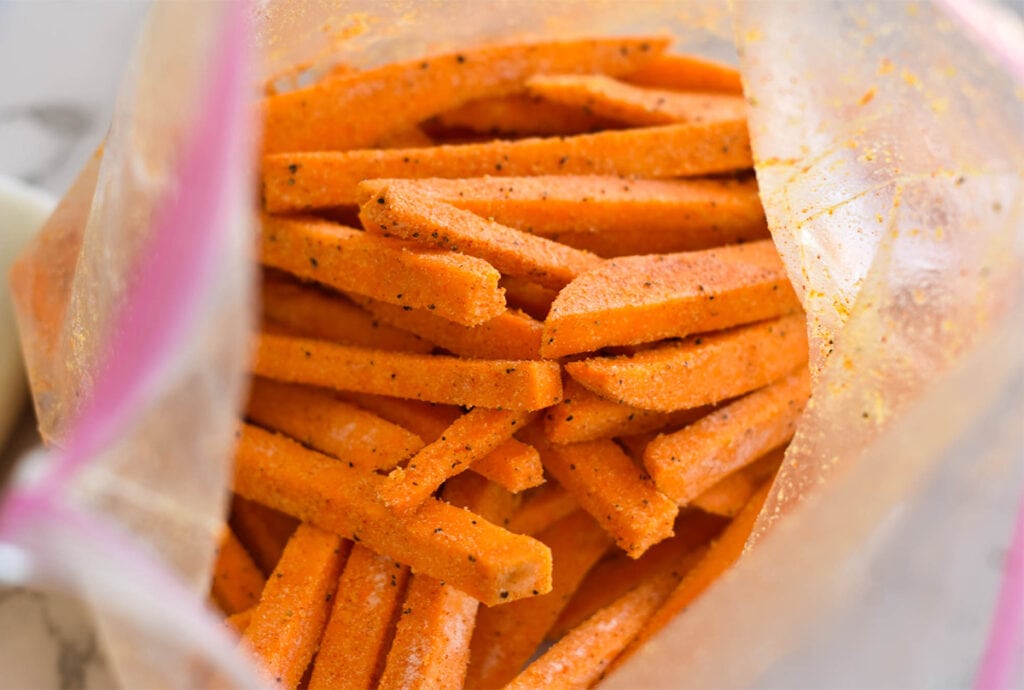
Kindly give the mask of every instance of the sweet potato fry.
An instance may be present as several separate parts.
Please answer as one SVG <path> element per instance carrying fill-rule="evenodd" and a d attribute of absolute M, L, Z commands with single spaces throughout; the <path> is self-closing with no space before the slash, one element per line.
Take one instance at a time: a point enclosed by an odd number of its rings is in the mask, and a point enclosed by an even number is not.
<path fill-rule="evenodd" d="M 265 334 L 260 338 L 252 373 L 274 380 L 453 404 L 515 410 L 535 410 L 561 400 L 561 380 L 557 363 L 548 361 L 501 360 L 469 360 L 448 356 L 399 353 L 337 345 L 328 342 Z"/>
<path fill-rule="evenodd" d="M 372 475 L 366 476 L 337 461 L 259 428 L 243 425 L 236 455 L 235 486 L 237 493 L 354 540 L 430 576 L 442 579 L 480 601 L 491 605 L 550 590 L 550 550 L 534 539 L 509 533 L 466 511 L 433 499 L 427 501 L 412 520 L 400 519 L 375 499 L 381 478 Z"/>
<path fill-rule="evenodd" d="M 211 595 L 219 607 L 229 616 L 250 608 L 258 602 L 265 583 L 265 578 L 245 548 L 230 528 L 225 526 L 221 535 L 216 554 L 211 590 Z"/>
<path fill-rule="evenodd" d="M 522 499 L 498 484 L 475 473 L 464 473 L 447 481 L 442 491 L 442 499 L 453 506 L 469 510 L 495 525 L 506 526 Z"/>
<path fill-rule="evenodd" d="M 560 289 L 581 273 L 600 264 L 602 260 L 591 253 L 576 249 L 508 227 L 429 197 L 414 197 L 370 179 L 359 185 L 362 224 L 368 231 L 415 242 L 440 249 L 447 249 L 483 259 L 504 274 L 521 277 L 549 288 Z"/>
<path fill-rule="evenodd" d="M 777 319 L 734 328 L 726 331 L 699 335 L 627 356 L 590 358 L 565 364 L 566 372 L 585 387 L 600 396 L 639 408 L 668 412 L 711 404 L 752 391 L 780 378 L 805 362 L 808 358 L 806 324 L 803 314 L 795 314 Z"/>
<path fill-rule="evenodd" d="M 733 517 L 738 514 L 756 492 L 758 488 L 775 475 L 784 458 L 786 447 L 782 446 L 771 451 L 752 463 L 721 479 L 690 502 L 691 506 L 707 513 L 728 517 Z"/>
<path fill-rule="evenodd" d="M 462 413 L 459 407 L 379 395 L 342 391 L 338 396 L 372 412 L 382 418 L 415 433 L 424 443 L 431 443 L 440 437 L 444 430 L 454 422 Z"/>
<path fill-rule="evenodd" d="M 546 437 L 554 444 L 565 444 L 639 434 L 663 428 L 691 423 L 711 411 L 711 407 L 703 407 L 666 413 L 642 409 L 608 400 L 591 392 L 569 377 L 564 383 L 562 401 L 544 412 L 544 424 Z"/>
<path fill-rule="evenodd" d="M 337 585 L 337 591 L 310 678 L 309 690 L 363 689 L 377 687 L 394 633 L 409 575 L 409 568 L 357 544 L 353 548 Z"/>
<path fill-rule="evenodd" d="M 473 463 L 472 471 L 494 482 L 510 492 L 516 493 L 541 485 L 545 482 L 542 465 L 539 454 L 534 448 L 513 438 L 505 441 L 490 452 Z"/>
<path fill-rule="evenodd" d="M 275 324 L 282 325 L 291 335 L 332 341 L 341 344 L 389 350 L 428 353 L 433 349 L 433 344 L 412 333 L 386 325 L 340 295 L 332 294 L 312 286 L 303 286 L 293 282 L 277 279 L 265 280 L 260 296 L 264 317 Z"/>
<path fill-rule="evenodd" d="M 634 126 L 645 126 L 684 122 L 746 121 L 746 104 L 742 97 L 734 95 L 675 91 L 636 86 L 602 75 L 536 75 L 527 81 L 527 90 L 549 100 L 571 106 L 586 106 L 598 115 Z"/>
<path fill-rule="evenodd" d="M 380 178 L 469 177 L 485 175 L 509 176 L 562 174 L 573 175 L 610 175 L 661 178 L 718 174 L 751 168 L 753 161 L 745 122 L 722 122 L 677 124 L 553 138 L 538 138 L 425 148 L 334 152 L 280 153 L 266 156 L 263 161 L 263 186 L 266 209 L 273 213 L 329 207 L 355 203 L 358 199 L 357 184 L 363 180 Z"/>
<path fill-rule="evenodd" d="M 506 300 L 509 308 L 521 310 L 536 319 L 542 320 L 546 318 L 552 303 L 557 295 L 557 291 L 539 285 L 534 283 L 510 276 L 503 276 L 499 282 L 499 287 L 505 290 Z"/>
<path fill-rule="evenodd" d="M 666 495 L 681 505 L 685 505 L 731 473 L 747 465 L 790 439 L 810 394 L 810 382 L 808 370 L 804 367 L 772 384 L 722 407 L 691 425 L 673 433 L 657 437 L 644 450 L 644 463 L 659 489 Z"/>
<path fill-rule="evenodd" d="M 278 687 L 297 688 L 318 646 L 327 618 L 330 605 L 348 549 L 342 539 L 336 535 L 305 524 L 299 526 L 289 542 L 252 615 L 251 621 L 243 636 L 243 642 L 261 662 L 264 675 Z"/>
<path fill-rule="evenodd" d="M 250 607 L 249 609 L 233 614 L 227 617 L 224 622 L 233 632 L 240 636 L 243 635 L 251 622 L 254 607 Z"/>
<path fill-rule="evenodd" d="M 365 471 L 390 470 L 422 449 L 424 444 L 416 435 L 352 404 L 338 400 L 326 390 L 281 383 L 257 377 L 253 380 L 247 412 L 248 418 L 261 426 L 281 432 L 317 450 Z"/>
<path fill-rule="evenodd" d="M 647 180 L 594 175 L 542 175 L 531 177 L 482 177 L 450 180 L 441 178 L 380 180 L 375 182 L 412 195 L 427 195 L 502 224 L 607 257 L 697 250 L 770 237 L 755 180 Z"/>
<path fill-rule="evenodd" d="M 513 515 L 507 527 L 512 532 L 529 535 L 535 535 L 578 509 L 578 504 L 572 494 L 556 481 L 548 480 L 544 484 L 525 496 L 519 508 Z"/>
<path fill-rule="evenodd" d="M 331 149 L 339 150 L 371 145 L 390 132 L 406 129 L 425 119 L 475 99 L 515 92 L 527 77 L 539 73 L 583 73 L 602 72 L 612 74 L 632 72 L 662 52 L 668 41 L 658 37 L 568 40 L 522 45 L 497 46 L 386 65 L 358 72 L 338 75 L 303 89 L 270 97 L 264 101 L 265 117 L 264 150 L 268 152 Z"/>
<path fill-rule="evenodd" d="M 468 688 L 490 688 L 503 686 L 515 676 L 535 651 L 585 575 L 612 543 L 607 534 L 585 511 L 578 510 L 539 533 L 537 538 L 551 548 L 554 566 L 552 591 L 545 595 L 521 600 L 505 606 L 483 609 L 479 612 L 474 633 L 466 682 Z"/>
<path fill-rule="evenodd" d="M 445 480 L 466 470 L 477 460 L 491 452 L 531 420 L 532 415 L 520 412 L 475 408 L 459 418 L 436 440 L 416 453 L 405 467 L 392 470 L 381 485 L 378 497 L 392 510 L 399 514 L 408 514 L 415 510 L 435 492 Z"/>
<path fill-rule="evenodd" d="M 624 80 L 637 85 L 686 91 L 716 92 L 742 95 L 743 91 L 740 75 L 735 68 L 691 56 L 670 54 L 663 54 L 654 58 L 635 71 L 623 76 Z"/>
<path fill-rule="evenodd" d="M 406 307 L 430 309 L 439 315 L 465 325 L 476 325 L 501 314 L 506 309 L 503 294 L 498 287 L 499 273 L 487 263 L 477 258 L 451 252 L 428 249 L 411 244 L 373 235 L 326 221 L 314 219 L 284 219 L 265 216 L 263 220 L 261 259 L 264 264 L 289 272 L 303 279 L 319 282 L 343 291 L 354 292 Z"/>
<path fill-rule="evenodd" d="M 498 135 L 502 134 L 539 136 L 570 135 L 597 130 L 611 124 L 606 119 L 598 117 L 582 108 L 547 101 L 542 98 L 521 93 L 471 101 L 437 116 L 436 123 L 443 128 L 468 130 L 483 134 Z"/>
<path fill-rule="evenodd" d="M 488 359 L 539 359 L 542 324 L 521 311 L 509 309 L 498 316 L 473 327 L 464 326 L 438 316 L 428 310 L 416 309 L 408 310 L 370 298 L 353 297 L 355 301 L 369 311 L 377 321 L 415 334 L 455 354 L 466 357 Z"/>
<path fill-rule="evenodd" d="M 658 491 L 645 472 L 637 467 L 614 441 L 604 440 L 557 446 L 549 444 L 532 428 L 532 434 L 523 437 L 538 449 L 545 467 L 551 475 L 575 497 L 580 506 L 594 517 L 614 538 L 617 545 L 635 559 L 651 546 L 673 535 L 673 525 L 678 509 L 672 501 Z"/>
<path fill-rule="evenodd" d="M 768 240 L 687 253 L 617 258 L 578 277 L 558 294 L 545 323 L 541 355 L 552 358 L 574 353 L 592 351 L 604 346 L 633 344 L 721 329 L 776 317 L 800 310 L 800 305 L 773 244 Z"/>
<path fill-rule="evenodd" d="M 288 541 L 299 524 L 294 518 L 236 495 L 232 499 L 230 522 L 231 527 L 264 575 L 268 576 L 273 572 Z"/>

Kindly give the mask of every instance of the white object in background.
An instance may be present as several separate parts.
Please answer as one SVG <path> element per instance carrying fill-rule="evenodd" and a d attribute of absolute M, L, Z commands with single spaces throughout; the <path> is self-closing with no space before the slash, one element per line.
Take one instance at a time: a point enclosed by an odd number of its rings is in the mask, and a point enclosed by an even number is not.
<path fill-rule="evenodd" d="M 25 401 L 26 389 L 21 355 L 18 342 L 18 336 L 7 278 L 12 263 L 31 237 L 51 213 L 56 203 L 51 195 L 31 187 L 11 178 L 0 177 L 0 282 L 0 370 L 0 448 L 4 445 L 13 425 Z"/>

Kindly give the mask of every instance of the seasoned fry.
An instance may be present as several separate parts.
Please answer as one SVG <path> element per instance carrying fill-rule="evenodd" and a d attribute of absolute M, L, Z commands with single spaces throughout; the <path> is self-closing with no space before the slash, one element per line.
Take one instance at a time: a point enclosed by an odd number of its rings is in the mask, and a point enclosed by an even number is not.
<path fill-rule="evenodd" d="M 742 95 L 743 91 L 740 75 L 735 68 L 687 55 L 663 54 L 649 61 L 637 70 L 624 76 L 625 81 L 642 86 L 689 91 L 718 92 Z"/>
<path fill-rule="evenodd" d="M 263 220 L 261 259 L 264 264 L 289 272 L 303 279 L 319 282 L 340 290 L 361 294 L 405 307 L 429 309 L 446 318 L 471 327 L 501 314 L 505 309 L 504 295 L 498 287 L 499 273 L 485 261 L 457 253 L 423 248 L 412 244 L 373 235 L 326 221 L 311 219 L 284 219 L 265 216 Z"/>
<path fill-rule="evenodd" d="M 633 344 L 721 329 L 776 317 L 800 310 L 800 305 L 773 244 L 765 241 L 687 253 L 617 258 L 580 276 L 560 292 L 545 323 L 541 355 L 552 358 L 574 353 L 592 351 L 604 346 Z"/>
<path fill-rule="evenodd" d="M 321 452 L 346 462 L 351 466 L 367 471 L 392 470 L 402 461 L 420 451 L 424 444 L 416 435 L 369 412 L 337 399 L 325 390 L 287 384 L 257 377 L 253 380 L 247 412 L 248 418 L 260 425 L 286 434 Z"/>
<path fill-rule="evenodd" d="M 371 145 L 390 132 L 404 130 L 425 119 L 475 99 L 512 93 L 531 75 L 539 73 L 601 73 L 618 74 L 634 72 L 663 51 L 669 41 L 659 37 L 589 39 L 491 47 L 385 65 L 359 72 L 341 74 L 300 90 L 268 97 L 264 102 L 265 116 L 264 150 L 268 152 L 336 149 L 340 150 Z"/>
<path fill-rule="evenodd" d="M 266 580 L 249 554 L 230 528 L 226 526 L 222 532 L 216 554 L 211 590 L 211 596 L 224 613 L 230 616 L 250 608 L 258 602 Z"/>
<path fill-rule="evenodd" d="M 274 570 L 287 543 L 299 524 L 294 518 L 262 505 L 234 495 L 232 501 L 230 520 L 231 527 L 264 575 L 269 576 Z"/>
<path fill-rule="evenodd" d="M 738 514 L 756 492 L 759 487 L 775 475 L 784 458 L 786 447 L 782 446 L 769 452 L 757 460 L 720 480 L 691 501 L 690 506 L 709 513 L 726 517 L 733 517 Z"/>
<path fill-rule="evenodd" d="M 554 566 L 552 591 L 545 595 L 521 600 L 505 606 L 483 609 L 479 612 L 473 638 L 466 684 L 468 688 L 484 688 L 501 687 L 513 678 L 533 654 L 585 575 L 612 543 L 607 534 L 585 511 L 578 510 L 541 532 L 537 538 L 551 548 Z"/>
<path fill-rule="evenodd" d="M 668 412 L 711 404 L 752 391 L 778 379 L 808 360 L 806 321 L 801 313 L 774 320 L 734 328 L 726 331 L 699 335 L 627 356 L 590 358 L 565 364 L 565 371 L 586 388 L 603 397 L 640 408 Z"/>
<path fill-rule="evenodd" d="M 662 178 L 716 174 L 748 169 L 753 163 L 745 122 L 690 123 L 622 130 L 610 130 L 567 137 L 527 139 L 423 148 L 334 152 L 281 153 L 266 156 L 263 161 L 263 186 L 266 209 L 273 213 L 306 210 L 356 203 L 359 197 L 356 186 L 363 180 L 380 178 L 471 177 L 486 175 L 508 176 L 564 174 L 569 175 L 611 175 Z"/>
<path fill-rule="evenodd" d="M 488 359 L 539 359 L 542 324 L 522 311 L 509 309 L 494 318 L 472 327 L 464 326 L 438 316 L 428 310 L 417 309 L 407 310 L 401 307 L 369 298 L 354 297 L 355 301 L 366 309 L 382 324 L 389 324 L 436 344 L 454 354 L 466 357 Z"/>
<path fill-rule="evenodd" d="M 386 656 L 394 635 L 396 623 L 409 576 L 409 568 L 358 544 L 353 547 L 337 586 L 337 591 L 310 678 L 309 690 L 359 690 L 376 687 L 383 670 Z"/>
<path fill-rule="evenodd" d="M 606 119 L 597 117 L 583 108 L 573 107 L 547 101 L 542 98 L 525 94 L 513 94 L 506 96 L 475 100 L 439 115 L 436 120 L 441 127 L 453 129 L 467 129 L 477 133 L 497 135 L 502 134 L 539 136 L 568 135 L 597 130 L 610 124 Z"/>
<path fill-rule="evenodd" d="M 393 469 L 381 485 L 378 496 L 389 508 L 399 514 L 407 514 L 417 509 L 438 489 L 445 480 L 466 470 L 477 460 L 494 450 L 532 419 L 532 415 L 520 412 L 476 408 L 454 421 L 438 440 L 426 446 L 413 456 L 406 467 Z"/>
<path fill-rule="evenodd" d="M 421 572 L 445 581 L 480 601 L 491 605 L 551 590 L 551 552 L 537 540 L 509 533 L 468 512 L 433 499 L 424 503 L 413 520 L 402 520 L 375 499 L 382 478 L 357 472 L 343 463 L 304 448 L 285 438 L 245 424 L 241 429 L 235 468 L 235 488 L 238 493 L 363 544 Z"/>
<path fill-rule="evenodd" d="M 559 289 L 583 272 L 600 264 L 602 260 L 591 253 L 574 249 L 550 240 L 522 232 L 430 198 L 415 197 L 372 180 L 359 184 L 360 218 L 368 231 L 474 256 L 487 261 L 503 274 L 517 276 L 550 288 Z"/>
<path fill-rule="evenodd" d="M 338 392 L 339 396 L 377 415 L 414 433 L 427 444 L 437 440 L 445 429 L 453 423 L 463 412 L 455 405 L 445 405 L 378 395 L 349 392 Z"/>
<path fill-rule="evenodd" d="M 509 308 L 521 310 L 536 319 L 544 320 L 549 312 L 552 303 L 557 295 L 557 291 L 539 285 L 534 283 L 510 276 L 502 276 L 498 286 L 505 290 L 506 300 Z"/>
<path fill-rule="evenodd" d="M 767 226 L 755 180 L 651 180 L 592 175 L 543 175 L 531 177 L 482 177 L 450 180 L 441 178 L 380 180 L 375 182 L 412 195 L 425 195 L 517 229 L 607 257 L 695 250 L 768 238 Z M 512 302 L 511 291 L 505 296 Z"/>
<path fill-rule="evenodd" d="M 592 393 L 572 378 L 567 378 L 563 388 L 563 401 L 544 412 L 544 425 L 546 437 L 553 443 L 565 444 L 639 434 L 663 428 L 688 424 L 707 414 L 712 408 L 702 407 L 668 413 L 656 412 L 614 402 Z"/>
<path fill-rule="evenodd" d="M 746 104 L 742 97 L 732 95 L 674 91 L 636 86 L 602 75 L 536 75 L 527 81 L 528 91 L 553 101 L 571 106 L 585 106 L 598 115 L 634 126 L 645 126 L 684 122 L 744 121 L 746 116 Z"/>
<path fill-rule="evenodd" d="M 539 453 L 531 446 L 513 438 L 505 441 L 472 464 L 472 471 L 494 482 L 510 492 L 516 493 L 542 485 L 545 481 Z"/>
<path fill-rule="evenodd" d="M 341 344 L 389 350 L 428 353 L 433 349 L 433 344 L 412 333 L 388 326 L 353 304 L 340 295 L 329 295 L 324 291 L 311 286 L 302 286 L 290 281 L 270 279 L 264 280 L 261 295 L 261 303 L 264 315 L 270 322 L 283 326 L 291 335 L 332 341 Z"/>
<path fill-rule="evenodd" d="M 681 505 L 687 504 L 723 478 L 789 440 L 810 395 L 810 380 L 808 371 L 805 367 L 777 382 L 722 407 L 691 425 L 673 433 L 657 437 L 644 450 L 644 463 L 659 489 L 666 495 Z"/>
<path fill-rule="evenodd" d="M 449 356 L 410 354 L 350 347 L 319 341 L 264 334 L 259 339 L 253 373 L 274 380 L 452 404 L 516 410 L 535 410 L 561 400 L 561 380 L 557 363 L 545 361 L 501 360 L 467 360 Z"/>
<path fill-rule="evenodd" d="M 233 614 L 227 617 L 224 622 L 234 633 L 240 636 L 243 635 L 251 622 L 254 607 L 250 607 L 249 609 Z"/>
<path fill-rule="evenodd" d="M 264 675 L 278 687 L 297 688 L 318 646 L 327 619 L 328 611 L 347 552 L 342 539 L 336 535 L 305 524 L 300 526 L 290 540 L 274 573 L 269 579 L 243 636 L 244 645 L 260 660 Z"/>
<path fill-rule="evenodd" d="M 525 495 L 519 508 L 513 515 L 507 527 L 512 532 L 529 535 L 535 535 L 575 511 L 579 507 L 574 497 L 556 481 L 548 480 L 541 486 Z"/>

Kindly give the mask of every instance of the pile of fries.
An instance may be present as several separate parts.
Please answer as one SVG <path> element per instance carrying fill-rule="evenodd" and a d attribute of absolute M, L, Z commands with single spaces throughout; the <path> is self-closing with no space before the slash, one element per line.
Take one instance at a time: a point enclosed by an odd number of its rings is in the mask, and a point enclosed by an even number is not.
<path fill-rule="evenodd" d="M 809 395 L 805 317 L 769 236 L 754 177 L 739 76 L 729 68 L 666 53 L 669 41 L 654 37 L 620 37 L 491 47 L 357 70 L 340 68 L 310 87 L 266 96 L 261 245 L 263 328 L 258 337 L 251 398 L 238 437 L 233 506 L 216 562 L 211 594 L 271 681 L 288 688 L 580 688 L 592 686 L 690 602 L 738 558 Z"/>

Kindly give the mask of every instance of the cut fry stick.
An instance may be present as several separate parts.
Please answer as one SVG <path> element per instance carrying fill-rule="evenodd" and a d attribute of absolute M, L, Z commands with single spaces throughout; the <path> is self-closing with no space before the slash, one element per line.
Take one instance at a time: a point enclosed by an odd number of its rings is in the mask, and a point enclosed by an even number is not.
<path fill-rule="evenodd" d="M 464 473 L 446 482 L 442 494 L 443 499 L 451 505 L 469 510 L 496 525 L 507 525 L 520 502 L 520 498 L 494 482 L 474 473 Z"/>
<path fill-rule="evenodd" d="M 631 356 L 590 358 L 565 364 L 565 370 L 574 379 L 596 394 L 635 407 L 668 412 L 711 404 L 752 391 L 780 378 L 808 360 L 806 321 L 801 313 L 778 319 L 735 328 L 722 332 L 692 336 L 682 341 L 639 352 Z"/>
<path fill-rule="evenodd" d="M 658 434 L 658 432 L 647 432 L 636 434 L 616 437 L 615 440 L 633 460 L 639 466 L 643 467 L 643 453 L 646 447 Z"/>
<path fill-rule="evenodd" d="M 616 256 L 689 251 L 768 238 L 768 229 L 755 180 L 650 180 L 591 175 L 547 175 L 531 177 L 483 177 L 450 180 L 441 178 L 383 180 L 376 182 L 411 195 L 427 195 L 510 227 L 609 257 Z"/>
<path fill-rule="evenodd" d="M 723 478 L 690 502 L 691 506 L 707 513 L 728 517 L 736 516 L 756 492 L 758 488 L 775 475 L 784 458 L 786 447 L 782 446 L 768 453 L 754 462 Z"/>
<path fill-rule="evenodd" d="M 366 179 L 439 177 L 456 178 L 487 175 L 512 176 L 547 174 L 637 176 L 659 178 L 725 173 L 750 168 L 753 161 L 745 122 L 732 121 L 670 125 L 624 130 L 611 130 L 568 137 L 527 139 L 413 149 L 363 150 L 344 152 L 283 153 L 266 156 L 263 161 L 264 198 L 267 210 L 273 213 L 321 208 L 357 203 L 357 184 Z"/>
<path fill-rule="evenodd" d="M 498 286 L 499 272 L 482 260 L 457 253 L 427 249 L 415 245 L 373 235 L 325 221 L 263 217 L 261 262 L 305 279 L 322 283 L 343 291 L 354 292 L 411 308 L 431 309 L 439 315 L 465 325 L 476 325 L 501 314 L 505 309 L 504 297 Z"/>
<path fill-rule="evenodd" d="M 478 615 L 471 648 L 470 663 L 465 685 L 470 688 L 493 688 L 503 686 L 514 677 L 533 654 L 585 575 L 611 544 L 607 533 L 584 511 L 577 511 L 552 525 L 538 535 L 538 539 L 551 548 L 554 566 L 552 591 L 545 595 L 522 600 L 505 606 L 482 609 Z"/>
<path fill-rule="evenodd" d="M 686 91 L 721 92 L 741 95 L 743 92 L 740 74 L 735 68 L 690 56 L 680 55 L 661 55 L 644 64 L 636 71 L 624 76 L 624 80 L 638 85 Z"/>
<path fill-rule="evenodd" d="M 676 426 L 691 423 L 711 411 L 710 406 L 667 413 L 650 411 L 614 402 L 594 394 L 570 377 L 564 382 L 563 401 L 544 412 L 544 425 L 546 437 L 553 443 L 564 444 L 640 434 L 669 426 Z"/>
<path fill-rule="evenodd" d="M 660 490 L 681 505 L 685 505 L 731 473 L 747 465 L 790 439 L 810 394 L 810 380 L 808 371 L 805 367 L 781 380 L 718 409 L 695 423 L 676 432 L 655 438 L 644 450 L 644 463 Z"/>
<path fill-rule="evenodd" d="M 602 259 L 592 254 L 514 229 L 427 197 L 413 197 L 372 180 L 359 184 L 360 218 L 367 231 L 396 237 L 441 249 L 456 251 L 485 260 L 503 274 L 517 276 L 550 288 L 559 289 L 583 272 L 600 264 Z"/>
<path fill-rule="evenodd" d="M 353 547 L 337 586 L 337 593 L 312 671 L 309 690 L 360 690 L 377 686 L 394 632 L 409 574 L 407 567 L 357 544 Z"/>
<path fill-rule="evenodd" d="M 264 334 L 259 339 L 253 373 L 274 380 L 452 404 L 516 410 L 535 410 L 561 400 L 561 380 L 557 363 L 546 361 L 498 360 L 470 360 L 447 356 L 398 353 L 350 347 L 319 341 Z"/>
<path fill-rule="evenodd" d="M 265 119 L 264 150 L 268 152 L 351 148 L 371 145 L 389 132 L 404 130 L 429 117 L 456 107 L 471 100 L 510 93 L 518 89 L 526 78 L 537 73 L 600 73 L 619 74 L 632 72 L 662 52 L 668 41 L 663 38 L 632 38 L 592 39 L 487 47 L 465 52 L 390 64 L 325 80 L 307 88 L 266 98 L 264 103 Z"/>
<path fill-rule="evenodd" d="M 509 276 L 503 276 L 499 282 L 499 286 L 505 290 L 506 300 L 509 307 L 522 310 L 534 318 L 541 320 L 545 319 L 552 303 L 557 295 L 557 291 L 539 285 L 534 283 Z"/>
<path fill-rule="evenodd" d="M 416 435 L 354 405 L 338 400 L 325 390 L 287 384 L 257 377 L 253 380 L 247 412 L 249 418 L 261 426 L 281 432 L 321 452 L 346 462 L 351 466 L 367 471 L 390 470 L 420 450 L 424 444 Z"/>
<path fill-rule="evenodd" d="M 429 310 L 416 309 L 406 310 L 401 307 L 368 298 L 355 297 L 355 301 L 369 311 L 378 322 L 391 325 L 417 335 L 455 354 L 466 357 L 488 359 L 539 359 L 542 324 L 521 311 L 511 309 L 477 326 L 467 327 L 437 316 Z"/>
<path fill-rule="evenodd" d="M 545 468 L 576 498 L 580 506 L 594 517 L 614 538 L 617 545 L 634 558 L 638 557 L 651 546 L 671 536 L 678 507 L 658 491 L 645 472 L 637 467 L 618 445 L 609 440 L 594 441 L 561 446 L 547 444 L 532 428 L 533 435 L 524 437 L 539 450 Z"/>
<path fill-rule="evenodd" d="M 247 551 L 229 527 L 225 526 L 222 532 L 215 557 L 211 594 L 218 606 L 229 616 L 251 608 L 258 602 L 265 583 L 265 578 Z"/>
<path fill-rule="evenodd" d="M 381 349 L 422 353 L 429 353 L 433 348 L 432 344 L 413 334 L 384 324 L 340 295 L 331 295 L 312 286 L 302 286 L 290 281 L 278 280 L 264 280 L 261 296 L 261 303 L 264 316 L 272 322 L 283 326 L 293 335 L 331 341 L 341 344 Z"/>
<path fill-rule="evenodd" d="M 339 396 L 350 401 L 390 422 L 398 425 L 414 433 L 427 444 L 439 438 L 446 428 L 452 424 L 462 413 L 458 407 L 378 395 L 349 392 L 338 392 Z"/>
<path fill-rule="evenodd" d="M 382 478 L 362 475 L 337 461 L 258 428 L 243 425 L 236 455 L 235 484 L 238 493 L 358 542 L 432 577 L 440 578 L 484 603 L 495 604 L 551 590 L 551 551 L 534 539 L 509 533 L 471 513 L 432 499 L 421 507 L 414 520 L 402 520 L 375 499 Z"/>
<path fill-rule="evenodd" d="M 670 571 L 685 572 L 692 567 L 703 553 L 702 547 L 723 529 L 727 521 L 696 510 L 680 517 L 675 527 L 676 535 L 652 547 L 640 559 L 631 559 L 624 553 L 616 552 L 595 566 L 587 575 L 549 632 L 549 639 L 558 639 L 601 609 L 609 605 L 648 578 Z M 555 582 L 557 588 L 557 564 Z"/>
<path fill-rule="evenodd" d="M 583 109 L 550 102 L 538 97 L 525 94 L 513 94 L 506 96 L 476 100 L 441 114 L 436 119 L 437 124 L 444 128 L 465 129 L 484 134 L 503 134 L 545 136 L 578 134 L 604 128 L 610 124 L 605 119 L 597 117 Z"/>
<path fill-rule="evenodd" d="M 378 495 L 385 505 L 399 514 L 409 514 L 425 502 L 441 485 L 445 480 L 466 470 L 477 460 L 491 452 L 531 420 L 532 416 L 524 413 L 480 408 L 475 408 L 458 419 L 442 434 L 441 438 L 422 449 L 412 457 L 406 467 L 393 469 L 382 484 Z"/>
<path fill-rule="evenodd" d="M 766 240 L 746 244 L 686 253 L 617 258 L 580 276 L 560 292 L 545 323 L 541 355 L 552 358 L 574 353 L 592 351 L 608 345 L 626 345 L 716 330 L 767 319 L 798 311 L 800 305 L 773 244 Z"/>
<path fill-rule="evenodd" d="M 231 527 L 264 575 L 269 576 L 274 570 L 287 543 L 299 524 L 294 518 L 262 505 L 235 495 L 232 499 L 230 522 Z"/>
<path fill-rule="evenodd" d="M 598 115 L 634 126 L 643 126 L 687 122 L 743 121 L 746 116 L 746 104 L 742 97 L 733 95 L 673 91 L 636 86 L 601 75 L 537 75 L 526 81 L 529 91 L 552 101 L 571 106 L 586 106 Z"/>
<path fill-rule="evenodd" d="M 244 634 L 248 627 L 251 621 L 254 607 L 242 611 L 231 615 L 226 618 L 224 622 L 235 633 L 240 636 Z"/>
<path fill-rule="evenodd" d="M 557 482 L 549 480 L 525 497 L 520 507 L 514 514 L 508 525 L 510 531 L 521 534 L 535 535 L 575 511 L 579 506 L 572 494 Z"/>
<path fill-rule="evenodd" d="M 532 446 L 513 439 L 508 439 L 493 450 L 473 463 L 472 470 L 501 486 L 512 493 L 518 493 L 530 488 L 540 486 L 545 482 L 542 465 L 539 454 Z"/>
<path fill-rule="evenodd" d="M 268 582 L 243 637 L 243 642 L 260 661 L 264 675 L 278 687 L 297 688 L 318 646 L 327 618 L 330 605 L 348 549 L 340 537 L 308 525 L 300 525 L 291 539 L 273 575 Z"/>

